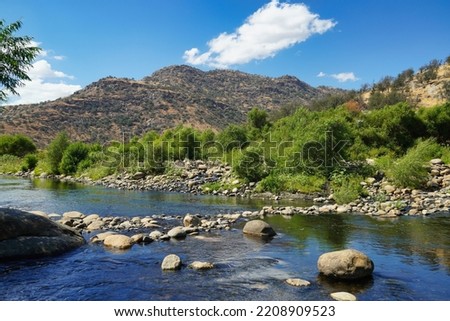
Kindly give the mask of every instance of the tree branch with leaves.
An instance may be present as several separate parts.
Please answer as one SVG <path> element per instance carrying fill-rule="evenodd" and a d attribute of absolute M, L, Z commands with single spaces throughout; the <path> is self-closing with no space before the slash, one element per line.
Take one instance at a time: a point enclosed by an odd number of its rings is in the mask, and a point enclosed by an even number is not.
<path fill-rule="evenodd" d="M 15 95 L 18 95 L 16 88 L 23 86 L 25 81 L 30 79 L 27 73 L 37 55 L 42 50 L 38 47 L 34 46 L 32 42 L 33 38 L 28 36 L 15 36 L 15 34 L 22 26 L 22 21 L 17 21 L 7 25 L 4 20 L 0 20 L 0 102 L 6 101 L 8 92 Z"/>

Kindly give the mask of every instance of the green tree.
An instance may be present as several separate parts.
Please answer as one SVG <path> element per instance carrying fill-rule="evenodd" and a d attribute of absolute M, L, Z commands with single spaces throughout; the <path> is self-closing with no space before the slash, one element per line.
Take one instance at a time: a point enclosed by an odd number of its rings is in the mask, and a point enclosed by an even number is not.
<path fill-rule="evenodd" d="M 255 107 L 247 114 L 247 118 L 248 124 L 252 127 L 257 129 L 262 130 L 264 126 L 268 125 L 268 113 L 264 110 L 259 110 L 261 109 Z"/>
<path fill-rule="evenodd" d="M 58 174 L 60 170 L 60 164 L 66 149 L 70 145 L 69 139 L 66 132 L 60 132 L 56 137 L 48 146 L 48 151 L 47 155 L 50 165 L 51 170 L 54 174 Z"/>
<path fill-rule="evenodd" d="M 0 155 L 7 154 L 16 156 L 21 157 L 25 156 L 27 154 L 36 152 L 36 146 L 30 138 L 20 134 L 15 135 L 0 135 Z"/>
<path fill-rule="evenodd" d="M 218 142 L 222 145 L 224 152 L 228 152 L 236 148 L 242 148 L 246 146 L 247 142 L 247 134 L 246 130 L 242 126 L 234 125 L 228 125 L 223 131 L 218 134 Z"/>
<path fill-rule="evenodd" d="M 6 101 L 7 97 L 7 92 L 17 95 L 16 88 L 23 85 L 23 81 L 30 80 L 27 71 L 31 66 L 33 61 L 41 49 L 32 45 L 32 38 L 28 36 L 17 36 L 13 35 L 22 27 L 22 21 L 17 21 L 7 25 L 4 20 L 0 20 L 0 101 Z"/>
<path fill-rule="evenodd" d="M 87 145 L 81 142 L 76 142 L 69 145 L 64 152 L 61 162 L 61 171 L 65 174 L 74 174 L 77 170 L 78 164 L 87 158 L 89 153 L 89 149 Z"/>
<path fill-rule="evenodd" d="M 420 109 L 418 113 L 420 118 L 424 123 L 427 129 L 428 134 L 432 137 L 437 139 L 438 142 L 444 144 L 450 142 L 450 103 L 448 102 L 443 105 L 430 108 L 424 108 Z"/>

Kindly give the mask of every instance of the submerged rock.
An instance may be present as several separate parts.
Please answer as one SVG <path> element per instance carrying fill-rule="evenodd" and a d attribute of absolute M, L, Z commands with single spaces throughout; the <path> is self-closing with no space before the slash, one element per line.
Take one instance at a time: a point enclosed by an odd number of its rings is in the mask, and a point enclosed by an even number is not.
<path fill-rule="evenodd" d="M 309 286 L 311 283 L 309 281 L 297 278 L 290 278 L 285 281 L 285 282 L 290 285 L 292 286 L 301 287 Z"/>
<path fill-rule="evenodd" d="M 181 258 L 178 256 L 174 254 L 170 254 L 165 257 L 161 265 L 162 270 L 178 270 L 181 268 L 182 264 Z"/>
<path fill-rule="evenodd" d="M 374 265 L 368 256 L 361 252 L 353 249 L 347 249 L 345 250 L 330 252 L 323 254 L 319 257 L 317 265 L 320 273 L 325 276 L 340 279 L 347 280 L 364 278 L 370 276 L 374 269 Z"/>
<path fill-rule="evenodd" d="M 80 233 L 66 226 L 57 223 L 45 217 L 38 215 L 18 210 L 6 208 L 0 208 L 0 260 L 16 258 L 26 258 L 55 255 L 63 253 L 85 244 L 85 240 Z"/>
<path fill-rule="evenodd" d="M 195 270 L 208 270 L 214 268 L 214 266 L 212 263 L 206 262 L 194 261 L 196 262 L 192 262 L 188 267 Z"/>
<path fill-rule="evenodd" d="M 246 223 L 243 229 L 243 233 L 246 234 L 254 236 L 267 237 L 272 237 L 276 235 L 276 233 L 271 226 L 267 223 L 261 220 L 253 220 Z"/>

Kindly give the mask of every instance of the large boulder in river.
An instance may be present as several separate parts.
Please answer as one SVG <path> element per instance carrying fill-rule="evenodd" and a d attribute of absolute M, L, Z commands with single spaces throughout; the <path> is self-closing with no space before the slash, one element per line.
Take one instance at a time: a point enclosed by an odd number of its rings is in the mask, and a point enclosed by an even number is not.
<path fill-rule="evenodd" d="M 276 233 L 271 226 L 267 223 L 261 220 L 253 220 L 246 223 L 243 229 L 243 233 L 249 235 L 253 236 L 266 237 L 272 237 L 276 235 Z"/>
<path fill-rule="evenodd" d="M 370 276 L 374 269 L 374 265 L 372 261 L 368 256 L 361 252 L 353 249 L 346 249 L 344 250 L 336 251 L 323 254 L 319 257 L 317 265 L 320 273 L 328 277 L 339 279 L 348 280 L 364 278 Z"/>
<path fill-rule="evenodd" d="M 104 246 L 122 250 L 128 249 L 132 247 L 134 243 L 131 237 L 124 235 L 118 234 L 114 234 L 116 235 L 111 235 L 107 236 L 104 240 Z"/>
<path fill-rule="evenodd" d="M 14 209 L 4 208 L 0 208 L 0 260 L 19 258 L 27 258 L 56 255 L 76 248 L 86 243 L 83 236 L 78 232 L 66 226 L 64 226 L 42 216 Z"/>

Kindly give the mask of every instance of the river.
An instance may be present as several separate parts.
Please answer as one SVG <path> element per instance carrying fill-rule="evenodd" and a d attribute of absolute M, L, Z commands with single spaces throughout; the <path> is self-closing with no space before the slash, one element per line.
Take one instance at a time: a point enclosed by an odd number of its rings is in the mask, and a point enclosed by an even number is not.
<path fill-rule="evenodd" d="M 352 214 L 290 217 L 274 216 L 265 219 L 279 233 L 272 241 L 264 242 L 242 236 L 242 221 L 233 230 L 204 233 L 197 237 L 189 237 L 182 241 L 156 242 L 144 246 L 136 245 L 126 252 L 110 251 L 99 245 L 89 244 L 58 257 L 0 263 L 0 300 L 221 300 L 330 300 L 330 292 L 347 291 L 356 295 L 359 300 L 450 300 L 450 215 L 442 213 L 429 217 L 403 217 L 396 219 L 382 220 L 366 216 Z M 267 201 L 172 193 L 126 191 L 43 180 L 30 180 L 0 176 L 0 206 L 62 214 L 66 211 L 75 210 L 88 214 L 94 213 L 105 216 L 140 216 L 165 214 L 169 217 L 193 213 L 213 215 L 245 210 L 258 210 Z M 316 264 L 321 253 L 344 248 L 353 248 L 363 251 L 374 261 L 375 269 L 372 279 L 362 282 L 347 283 L 326 281 L 318 276 Z M 176 272 L 163 272 L 160 268 L 161 260 L 169 253 L 178 254 L 186 264 L 197 260 L 213 262 L 216 268 L 206 271 L 196 271 L 186 268 Z M 286 278 L 303 278 L 313 283 L 309 287 L 297 288 L 283 283 Z M 87 240 L 93 235 L 85 234 Z"/>

